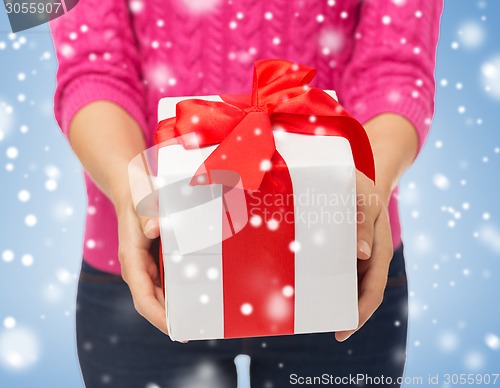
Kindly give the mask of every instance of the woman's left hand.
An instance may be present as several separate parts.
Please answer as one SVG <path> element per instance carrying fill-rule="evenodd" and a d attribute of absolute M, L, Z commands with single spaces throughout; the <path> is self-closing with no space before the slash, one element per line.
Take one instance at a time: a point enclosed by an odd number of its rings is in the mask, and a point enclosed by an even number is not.
<path fill-rule="evenodd" d="M 377 186 L 363 174 L 357 171 L 356 181 L 357 189 L 357 219 L 358 297 L 359 323 L 357 329 L 336 332 L 335 336 L 338 341 L 344 341 L 363 326 L 382 302 L 387 281 L 389 265 L 393 255 L 393 247 L 388 212 L 388 201 L 390 189 L 385 191 Z"/>

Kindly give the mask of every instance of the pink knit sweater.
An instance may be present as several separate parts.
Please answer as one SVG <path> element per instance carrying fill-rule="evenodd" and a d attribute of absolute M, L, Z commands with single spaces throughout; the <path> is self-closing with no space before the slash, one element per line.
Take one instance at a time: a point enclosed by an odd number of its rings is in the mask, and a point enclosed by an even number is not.
<path fill-rule="evenodd" d="M 312 86 L 336 90 L 342 105 L 363 123 L 382 112 L 394 112 L 405 116 L 417 129 L 420 148 L 427 137 L 434 106 L 435 81 L 433 76 L 440 15 L 443 7 L 442 0 L 137 0 L 81 0 L 74 10 L 50 23 L 59 62 L 55 100 L 55 117 L 66 136 L 76 112 L 88 103 L 98 100 L 109 100 L 123 107 L 141 125 L 150 146 L 157 123 L 157 105 L 160 98 L 168 96 L 250 93 L 254 59 L 279 58 L 302 63 L 318 70 Z M 117 223 L 113 205 L 94 184 L 89 177 L 85 175 L 88 197 L 88 207 L 83 255 L 86 261 L 99 269 L 118 274 L 120 269 L 117 253 Z M 396 194 L 389 203 L 394 247 L 400 243 L 401 237 Z"/>

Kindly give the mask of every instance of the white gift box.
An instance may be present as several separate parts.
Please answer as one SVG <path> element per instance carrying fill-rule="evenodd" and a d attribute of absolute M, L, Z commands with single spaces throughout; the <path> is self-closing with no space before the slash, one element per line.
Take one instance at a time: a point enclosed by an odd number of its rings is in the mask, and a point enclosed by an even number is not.
<path fill-rule="evenodd" d="M 245 326 L 246 318 L 252 327 L 252 315 L 269 318 L 269 330 L 260 328 L 254 335 L 278 335 L 284 333 L 273 331 L 273 320 L 293 319 L 293 334 L 320 332 L 331 332 L 356 328 L 358 324 L 357 289 L 355 167 L 349 143 L 345 138 L 334 136 L 319 136 L 303 135 L 277 130 L 273 132 L 277 150 L 286 162 L 293 186 L 294 229 L 295 239 L 290 245 L 294 255 L 294 287 L 278 285 L 276 291 L 271 284 L 255 278 L 255 287 L 268 287 L 270 301 L 263 306 L 242 302 L 240 311 L 226 311 L 224 279 L 223 250 L 224 241 L 233 237 L 224 234 L 225 217 L 223 187 L 217 184 L 194 186 L 188 184 L 203 162 L 217 146 L 186 150 L 181 144 L 164 146 L 158 150 L 158 173 L 160 226 L 163 251 L 164 279 L 168 333 L 173 340 L 217 339 L 238 336 L 249 336 Z M 159 103 L 159 121 L 175 116 L 177 103 L 185 99 L 194 98 L 212 101 L 223 101 L 219 96 L 165 97 Z M 228 328 L 226 314 L 243 315 L 238 328 Z M 242 223 L 238 229 L 256 226 L 257 222 L 244 211 L 244 216 L 239 218 Z M 246 204 L 242 190 L 234 190 L 235 202 Z M 293 298 L 293 311 L 275 312 L 290 302 Z M 226 300 L 233 299 L 226 289 Z M 260 227 L 271 226 L 265 222 Z M 334 92 L 326 91 L 334 98 Z M 279 228 L 273 233 L 281 233 Z"/>

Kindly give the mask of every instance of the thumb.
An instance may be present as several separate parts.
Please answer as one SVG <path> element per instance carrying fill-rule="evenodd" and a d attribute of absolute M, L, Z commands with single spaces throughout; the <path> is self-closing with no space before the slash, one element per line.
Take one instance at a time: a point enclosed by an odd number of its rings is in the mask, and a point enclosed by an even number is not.
<path fill-rule="evenodd" d="M 159 222 L 158 218 L 142 217 L 140 217 L 140 221 L 142 230 L 145 236 L 150 239 L 154 239 L 160 236 Z"/>

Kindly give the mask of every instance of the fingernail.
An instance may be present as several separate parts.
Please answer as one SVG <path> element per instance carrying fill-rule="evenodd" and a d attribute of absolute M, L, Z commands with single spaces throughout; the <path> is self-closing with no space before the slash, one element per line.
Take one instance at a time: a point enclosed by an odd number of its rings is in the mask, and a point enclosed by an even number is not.
<path fill-rule="evenodd" d="M 357 247 L 358 251 L 359 251 L 366 255 L 366 258 L 369 258 L 371 255 L 371 248 L 369 244 L 365 241 L 363 240 L 359 240 L 357 243 Z"/>
<path fill-rule="evenodd" d="M 349 334 L 348 336 L 341 341 L 342 342 L 346 341 L 347 339 L 351 337 L 352 334 Z"/>
<path fill-rule="evenodd" d="M 156 220 L 154 219 L 149 219 L 146 223 L 144 229 L 144 233 L 146 236 L 147 237 L 154 237 L 151 233 L 157 226 L 158 224 Z"/>

